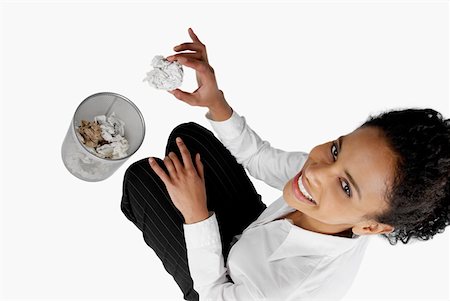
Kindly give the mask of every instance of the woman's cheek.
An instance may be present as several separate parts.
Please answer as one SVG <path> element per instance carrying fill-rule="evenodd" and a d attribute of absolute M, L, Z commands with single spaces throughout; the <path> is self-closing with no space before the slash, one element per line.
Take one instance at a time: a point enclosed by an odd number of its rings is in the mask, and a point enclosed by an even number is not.
<path fill-rule="evenodd" d="M 323 196 L 320 201 L 317 217 L 319 219 L 323 222 L 330 224 L 338 224 L 345 220 L 343 209 L 339 204 L 339 200 L 332 196 Z"/>

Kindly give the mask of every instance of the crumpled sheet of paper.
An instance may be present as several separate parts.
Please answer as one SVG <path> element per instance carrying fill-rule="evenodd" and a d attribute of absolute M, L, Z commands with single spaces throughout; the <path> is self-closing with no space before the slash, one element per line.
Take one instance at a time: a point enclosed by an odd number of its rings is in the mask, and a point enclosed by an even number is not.
<path fill-rule="evenodd" d="M 78 132 L 81 136 L 81 141 L 88 147 L 97 147 L 97 145 L 102 144 L 107 142 L 103 139 L 102 134 L 102 130 L 100 126 L 97 122 L 91 122 L 86 120 L 82 120 L 81 123 L 80 127 L 78 128 Z"/>
<path fill-rule="evenodd" d="M 176 61 L 171 62 L 167 60 L 161 55 L 158 55 L 153 58 L 152 63 L 154 70 L 148 72 L 146 78 L 142 81 L 148 81 L 149 85 L 155 88 L 160 89 L 171 91 L 181 86 L 183 80 L 183 76 L 184 72 L 181 64 Z"/>
<path fill-rule="evenodd" d="M 79 139 L 86 147 L 89 151 L 99 157 L 111 159 L 119 159 L 127 156 L 127 151 L 129 147 L 129 144 L 127 140 L 124 136 L 124 122 L 115 116 L 114 111 L 108 118 L 104 115 L 95 116 L 93 121 L 82 120 L 81 123 L 76 132 Z"/>

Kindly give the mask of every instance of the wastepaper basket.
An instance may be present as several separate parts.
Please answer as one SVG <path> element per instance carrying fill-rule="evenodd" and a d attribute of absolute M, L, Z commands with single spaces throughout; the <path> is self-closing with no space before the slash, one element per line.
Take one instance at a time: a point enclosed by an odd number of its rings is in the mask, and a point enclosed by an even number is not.
<path fill-rule="evenodd" d="M 78 107 L 75 112 L 62 145 L 61 152 L 63 162 L 70 173 L 82 180 L 87 181 L 94 182 L 103 180 L 109 177 L 130 157 L 138 150 L 144 140 L 145 132 L 145 124 L 144 119 L 140 111 L 130 100 L 123 96 L 112 92 L 101 92 L 87 97 Z M 129 148 L 126 156 L 119 159 L 103 158 L 89 151 L 87 146 L 80 140 L 80 136 L 77 132 L 82 120 L 93 121 L 96 116 L 103 115 L 110 116 L 113 112 L 116 117 L 124 122 L 124 136 L 128 141 Z"/>

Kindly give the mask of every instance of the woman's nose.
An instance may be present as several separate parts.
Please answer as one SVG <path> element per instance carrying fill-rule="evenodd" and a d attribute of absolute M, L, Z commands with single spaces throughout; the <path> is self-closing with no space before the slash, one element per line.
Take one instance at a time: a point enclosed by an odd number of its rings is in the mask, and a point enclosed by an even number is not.
<path fill-rule="evenodd" d="M 304 171 L 305 180 L 311 189 L 316 192 L 320 191 L 321 187 L 326 184 L 325 182 L 329 181 L 332 177 L 333 172 L 334 173 L 332 164 L 326 162 L 322 163 L 318 162 L 309 165 Z"/>

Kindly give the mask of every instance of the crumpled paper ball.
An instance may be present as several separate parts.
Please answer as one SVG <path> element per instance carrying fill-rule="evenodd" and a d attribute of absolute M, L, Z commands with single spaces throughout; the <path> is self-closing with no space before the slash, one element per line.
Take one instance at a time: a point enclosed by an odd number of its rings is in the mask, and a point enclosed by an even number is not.
<path fill-rule="evenodd" d="M 147 73 L 147 77 L 142 81 L 148 81 L 149 85 L 155 88 L 160 89 L 171 91 L 181 86 L 184 72 L 181 64 L 176 61 L 171 62 L 167 60 L 161 55 L 158 55 L 153 58 L 152 62 L 153 70 Z"/>
<path fill-rule="evenodd" d="M 77 127 L 76 133 L 78 138 L 86 147 L 88 151 L 101 158 L 118 159 L 126 157 L 129 146 L 128 140 L 124 136 L 124 122 L 115 116 L 115 111 L 108 117 L 105 115 L 99 115 L 94 117 L 94 121 L 82 120 L 81 125 Z"/>

